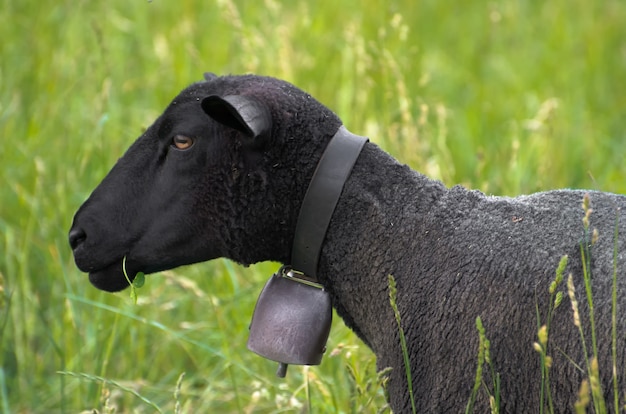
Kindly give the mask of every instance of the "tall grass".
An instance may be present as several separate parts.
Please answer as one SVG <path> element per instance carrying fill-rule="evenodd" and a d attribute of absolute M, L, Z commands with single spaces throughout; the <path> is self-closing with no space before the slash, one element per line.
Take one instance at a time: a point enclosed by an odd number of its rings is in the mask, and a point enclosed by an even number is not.
<path fill-rule="evenodd" d="M 125 293 L 113 295 L 96 291 L 75 267 L 65 238 L 73 213 L 121 154 L 184 85 L 201 78 L 202 72 L 231 73 L 254 72 L 282 77 L 302 87 L 335 110 L 352 131 L 366 135 L 407 164 L 450 185 L 459 183 L 498 194 L 516 194 L 556 187 L 592 187 L 626 193 L 624 121 L 626 94 L 619 88 L 626 73 L 626 6 L 622 0 L 527 2 L 509 0 L 468 2 L 353 0 L 303 2 L 185 1 L 68 1 L 0 0 L 0 197 L 0 408 L 1 412 L 76 412 L 85 409 L 149 412 L 154 410 L 128 388 L 165 411 L 198 412 L 286 412 L 307 409 L 317 412 L 359 412 L 385 406 L 370 352 L 337 320 L 321 367 L 292 369 L 285 381 L 274 378 L 274 365 L 246 351 L 247 326 L 259 289 L 277 265 L 266 263 L 243 269 L 228 261 L 216 261 L 148 277 L 135 306 Z"/>
<path fill-rule="evenodd" d="M 409 397 L 411 405 L 411 412 L 414 414 L 417 412 L 415 402 L 413 391 L 413 376 L 411 371 L 410 358 L 407 344 L 403 327 L 402 326 L 401 317 L 397 303 L 397 289 L 395 279 L 392 275 L 388 275 L 388 284 L 390 304 L 392 308 L 397 325 L 402 353 L 406 379 L 407 379 L 407 385 Z"/>
<path fill-rule="evenodd" d="M 548 308 L 545 320 L 541 319 L 541 310 L 537 304 L 536 310 L 537 320 L 537 331 L 538 341 L 534 343 L 534 348 L 540 355 L 541 377 L 540 405 L 539 409 L 540 413 L 549 412 L 554 412 L 550 383 L 550 371 L 553 359 L 548 353 L 548 342 L 550 329 L 554 318 L 554 313 L 562 302 L 563 296 L 563 292 L 557 289 L 561 286 L 564 279 L 564 272 L 569 259 L 567 255 L 561 257 L 555 273 L 555 279 L 550 283 L 548 291 L 549 295 Z"/>
<path fill-rule="evenodd" d="M 476 412 L 474 406 L 479 395 L 482 391 L 488 397 L 491 414 L 498 414 L 500 411 L 500 401 L 501 397 L 500 386 L 500 379 L 499 374 L 495 369 L 490 357 L 491 353 L 490 342 L 487 337 L 485 328 L 482 323 L 480 316 L 476 316 L 476 323 L 479 339 L 479 347 L 477 355 L 477 366 L 475 376 L 474 384 L 472 389 L 469 393 L 469 400 L 466 406 L 465 413 L 467 414 Z M 483 372 L 485 367 L 489 369 L 486 377 Z M 491 383 L 484 380 L 489 377 Z"/>

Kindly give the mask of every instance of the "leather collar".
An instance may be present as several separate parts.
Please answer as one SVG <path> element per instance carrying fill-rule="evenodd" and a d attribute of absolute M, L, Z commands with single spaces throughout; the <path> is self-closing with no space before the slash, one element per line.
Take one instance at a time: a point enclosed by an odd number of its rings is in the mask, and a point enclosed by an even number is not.
<path fill-rule="evenodd" d="M 368 138 L 352 134 L 342 125 L 327 146 L 317 166 L 306 193 L 299 214 L 292 248 L 291 263 L 291 268 L 300 278 L 317 283 L 317 274 L 318 262 L 322 246 L 329 224 L 345 183 L 360 153 Z"/>

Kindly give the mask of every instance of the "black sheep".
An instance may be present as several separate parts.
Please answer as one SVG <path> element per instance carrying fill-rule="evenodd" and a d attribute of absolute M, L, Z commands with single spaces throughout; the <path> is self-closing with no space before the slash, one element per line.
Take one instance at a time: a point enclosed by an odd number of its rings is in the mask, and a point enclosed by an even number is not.
<path fill-rule="evenodd" d="M 622 311 L 626 305 L 623 289 L 626 197 L 607 193 L 560 190 L 513 198 L 492 197 L 457 186 L 450 189 L 401 164 L 373 143 L 366 143 L 346 182 L 324 239 L 317 274 L 341 318 L 376 353 L 379 369 L 391 367 L 388 389 L 391 407 L 400 414 L 411 409 L 397 323 L 388 296 L 388 275 L 393 275 L 397 283 L 397 301 L 407 342 L 417 412 L 460 412 L 465 408 L 473 386 L 477 362 L 478 336 L 474 322 L 479 315 L 491 342 L 491 361 L 501 378 L 502 412 L 538 412 L 541 378 L 539 355 L 533 347 L 538 331 L 537 312 L 548 310 L 548 289 L 563 254 L 570 258 L 564 274 L 572 273 L 585 331 L 590 338 L 582 272 L 581 247 L 591 245 L 591 235 L 583 231 L 581 203 L 586 192 L 592 203 L 591 228 L 597 228 L 600 238 L 590 247 L 600 368 L 604 395 L 612 401 L 611 370 L 611 297 L 615 225 L 618 217 L 617 261 L 619 278 L 617 359 L 620 399 L 624 394 L 625 322 Z M 76 214 L 69 238 L 77 265 L 97 288 L 115 292 L 129 286 L 121 268 L 124 256 L 129 274 L 151 273 L 224 256 L 244 265 L 267 260 L 290 264 L 294 233 L 302 201 L 322 153 L 342 124 L 338 117 L 315 99 L 287 82 L 267 77 L 243 76 L 210 77 L 183 90 L 119 161 Z M 567 294 L 550 327 L 551 386 L 555 412 L 571 412 L 584 373 L 585 361 Z M 483 412 L 489 404 L 481 391 L 476 407 Z"/>

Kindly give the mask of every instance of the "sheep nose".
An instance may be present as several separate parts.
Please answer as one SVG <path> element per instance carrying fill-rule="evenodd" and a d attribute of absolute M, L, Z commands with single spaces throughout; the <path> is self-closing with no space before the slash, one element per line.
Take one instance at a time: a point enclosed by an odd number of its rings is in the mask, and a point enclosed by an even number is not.
<path fill-rule="evenodd" d="M 87 236 L 85 232 L 82 228 L 72 228 L 69 233 L 69 243 L 73 251 L 74 250 L 75 250 L 80 244 L 84 242 Z"/>

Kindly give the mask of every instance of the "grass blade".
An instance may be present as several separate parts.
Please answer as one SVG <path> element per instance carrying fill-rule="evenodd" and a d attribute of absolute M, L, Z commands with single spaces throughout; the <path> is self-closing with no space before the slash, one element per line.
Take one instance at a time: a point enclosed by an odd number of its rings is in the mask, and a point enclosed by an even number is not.
<path fill-rule="evenodd" d="M 395 279 L 391 274 L 388 277 L 389 295 L 390 301 L 399 330 L 400 340 L 408 388 L 409 395 L 411 403 L 412 412 L 416 413 L 415 401 L 414 399 L 411 370 L 406 339 L 401 324 L 401 319 L 397 304 L 397 291 Z"/>

